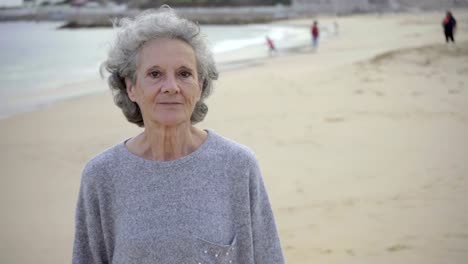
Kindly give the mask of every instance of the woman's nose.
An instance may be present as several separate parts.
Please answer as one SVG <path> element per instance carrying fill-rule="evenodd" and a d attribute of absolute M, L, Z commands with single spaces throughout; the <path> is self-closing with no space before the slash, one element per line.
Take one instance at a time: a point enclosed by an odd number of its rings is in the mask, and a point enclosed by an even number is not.
<path fill-rule="evenodd" d="M 169 74 L 168 74 L 164 80 L 163 85 L 161 89 L 163 93 L 176 94 L 180 92 L 180 90 L 177 83 L 176 76 Z"/>

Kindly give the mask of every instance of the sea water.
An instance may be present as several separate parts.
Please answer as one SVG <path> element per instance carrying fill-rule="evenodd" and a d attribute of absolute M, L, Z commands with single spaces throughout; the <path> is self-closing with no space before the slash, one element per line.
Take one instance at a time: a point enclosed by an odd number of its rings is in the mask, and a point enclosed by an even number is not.
<path fill-rule="evenodd" d="M 99 78 L 99 66 L 105 59 L 115 32 L 110 28 L 80 29 L 60 30 L 56 29 L 62 24 L 55 22 L 9 22 L 0 24 L 0 118 L 4 118 L 20 112 L 32 110 L 54 102 L 88 94 L 105 91 L 108 87 L 86 87 L 70 90 L 69 87 L 78 87 L 80 83 L 87 80 Z M 268 50 L 265 39 L 266 35 L 274 40 L 280 54 L 292 48 L 307 45 L 310 41 L 309 28 L 276 24 L 258 24 L 256 25 L 230 25 L 226 26 L 206 25 L 202 26 L 202 31 L 207 37 L 221 72 L 228 69 L 233 65 L 240 68 L 249 61 L 261 59 L 268 57 Z"/>

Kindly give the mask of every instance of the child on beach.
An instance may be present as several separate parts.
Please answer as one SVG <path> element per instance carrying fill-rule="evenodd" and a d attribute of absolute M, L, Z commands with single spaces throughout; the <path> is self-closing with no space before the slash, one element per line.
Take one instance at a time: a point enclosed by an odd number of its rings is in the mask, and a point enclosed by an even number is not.
<path fill-rule="evenodd" d="M 334 34 L 336 37 L 339 33 L 339 26 L 338 22 L 334 21 L 333 25 L 334 29 Z"/>
<path fill-rule="evenodd" d="M 312 27 L 311 26 L 312 43 L 314 50 L 317 49 L 319 37 L 320 34 L 318 26 L 318 22 L 316 21 L 314 21 Z"/>
<path fill-rule="evenodd" d="M 269 36 L 266 36 L 266 42 L 269 49 L 269 55 L 270 57 L 274 55 L 276 53 L 276 49 L 273 41 Z"/>

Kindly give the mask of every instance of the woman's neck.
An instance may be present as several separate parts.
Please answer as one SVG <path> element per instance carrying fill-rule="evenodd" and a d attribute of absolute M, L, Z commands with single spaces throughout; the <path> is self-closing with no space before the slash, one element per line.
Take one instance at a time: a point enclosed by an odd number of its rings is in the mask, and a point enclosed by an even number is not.
<path fill-rule="evenodd" d="M 203 143 L 207 136 L 206 132 L 192 126 L 190 123 L 184 124 L 186 123 L 171 127 L 163 126 L 157 126 L 145 127 L 145 130 L 141 134 L 127 142 L 127 148 L 133 153 L 146 159 L 164 161 L 174 160 L 187 155 L 193 152 Z"/>

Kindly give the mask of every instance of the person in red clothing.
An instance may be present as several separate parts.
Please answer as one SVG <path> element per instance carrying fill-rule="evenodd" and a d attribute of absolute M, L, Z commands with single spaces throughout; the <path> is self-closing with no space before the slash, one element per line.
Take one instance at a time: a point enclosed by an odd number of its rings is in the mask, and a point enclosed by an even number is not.
<path fill-rule="evenodd" d="M 312 27 L 311 26 L 312 43 L 314 49 L 316 49 L 318 45 L 319 36 L 320 34 L 318 26 L 318 22 L 316 21 L 314 21 Z"/>
<path fill-rule="evenodd" d="M 266 40 L 269 50 L 269 56 L 272 56 L 275 52 L 276 54 L 276 49 L 273 41 L 269 36 L 265 36 Z"/>

